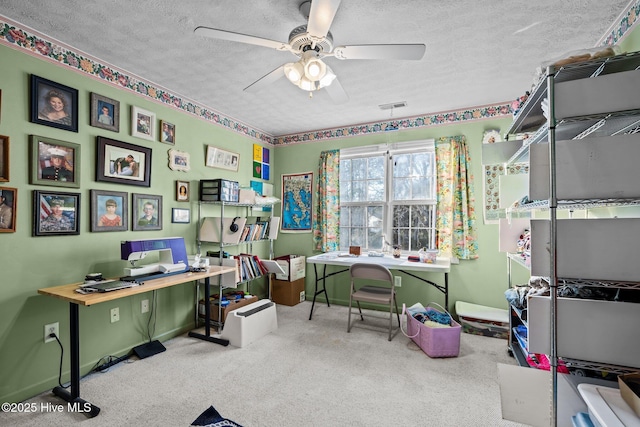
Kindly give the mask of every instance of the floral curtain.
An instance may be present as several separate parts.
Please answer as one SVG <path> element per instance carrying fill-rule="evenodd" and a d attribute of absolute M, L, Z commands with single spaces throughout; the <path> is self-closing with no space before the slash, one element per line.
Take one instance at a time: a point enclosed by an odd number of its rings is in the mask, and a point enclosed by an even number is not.
<path fill-rule="evenodd" d="M 436 227 L 438 231 L 437 246 L 442 255 L 456 257 L 460 259 L 478 259 L 478 250 L 473 179 L 470 168 L 470 159 L 465 137 L 460 135 L 452 137 L 443 137 L 436 140 L 437 198 Z"/>
<path fill-rule="evenodd" d="M 320 157 L 316 192 L 318 200 L 316 210 L 314 214 L 313 235 L 315 249 L 324 252 L 337 251 L 339 248 L 339 226 L 340 210 L 339 187 L 339 172 L 340 150 L 330 150 L 321 152 Z"/>

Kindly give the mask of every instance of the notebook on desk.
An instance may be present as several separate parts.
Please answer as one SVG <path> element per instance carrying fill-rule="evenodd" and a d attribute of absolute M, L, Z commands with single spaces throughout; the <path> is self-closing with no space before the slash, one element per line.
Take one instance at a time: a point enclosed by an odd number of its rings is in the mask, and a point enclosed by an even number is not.
<path fill-rule="evenodd" d="M 106 292 L 133 287 L 139 285 L 136 283 L 127 281 L 115 280 L 109 280 L 105 281 L 99 282 L 94 283 L 81 285 L 82 290 L 89 292 Z"/>

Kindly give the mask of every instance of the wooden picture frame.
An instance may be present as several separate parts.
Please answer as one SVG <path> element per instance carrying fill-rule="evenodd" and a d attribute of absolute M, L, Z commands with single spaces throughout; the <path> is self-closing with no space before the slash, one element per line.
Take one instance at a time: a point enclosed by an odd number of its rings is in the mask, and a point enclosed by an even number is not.
<path fill-rule="evenodd" d="M 33 190 L 33 236 L 45 236 L 76 235 L 80 234 L 80 193 L 74 193 L 58 192 Z"/>
<path fill-rule="evenodd" d="M 207 148 L 207 152 L 205 165 L 209 167 L 219 168 L 236 172 L 238 171 L 240 155 L 237 153 L 222 149 L 209 145 Z"/>
<path fill-rule="evenodd" d="M 160 127 L 159 138 L 160 142 L 167 143 L 165 144 L 175 145 L 175 125 L 171 123 L 161 120 L 160 123 Z"/>
<path fill-rule="evenodd" d="M 190 154 L 186 152 L 171 149 L 168 151 L 169 157 L 169 167 L 171 170 L 180 171 L 186 172 L 190 170 Z"/>
<path fill-rule="evenodd" d="M 180 208 L 172 208 L 172 223 L 190 223 L 190 209 Z"/>
<path fill-rule="evenodd" d="M 10 151 L 9 147 L 10 140 L 9 136 L 0 135 L 0 182 L 9 182 L 10 178 Z"/>
<path fill-rule="evenodd" d="M 32 74 L 30 85 L 30 121 L 34 123 L 70 131 L 78 132 L 78 90 L 43 78 Z"/>
<path fill-rule="evenodd" d="M 91 232 L 101 232 L 124 231 L 128 230 L 128 192 L 96 190 L 90 190 L 91 204 L 90 202 Z"/>
<path fill-rule="evenodd" d="M 96 181 L 110 182 L 115 183 L 148 187 L 150 186 L 151 171 L 151 149 L 120 141 L 98 136 L 97 141 L 96 170 Z"/>
<path fill-rule="evenodd" d="M 131 108 L 131 135 L 140 138 L 155 141 L 156 137 L 156 115 L 152 112 L 133 105 Z"/>
<path fill-rule="evenodd" d="M 0 233 L 11 233 L 16 231 L 16 224 L 17 218 L 16 214 L 17 208 L 17 188 L 0 187 Z"/>
<path fill-rule="evenodd" d="M 189 202 L 189 184 L 191 184 L 187 181 L 183 181 L 177 180 L 176 183 L 176 201 L 181 202 Z"/>
<path fill-rule="evenodd" d="M 157 195 L 141 194 L 133 193 L 132 202 L 132 231 L 151 230 L 162 230 L 162 195 Z"/>
<path fill-rule="evenodd" d="M 90 99 L 91 108 L 90 113 L 90 126 L 97 127 L 115 132 L 119 132 L 120 128 L 120 102 L 116 100 L 91 92 Z"/>
<path fill-rule="evenodd" d="M 30 178 L 29 183 L 39 185 L 78 188 L 80 187 L 81 149 L 81 145 L 68 142 L 35 135 L 31 135 L 29 148 L 30 152 Z"/>

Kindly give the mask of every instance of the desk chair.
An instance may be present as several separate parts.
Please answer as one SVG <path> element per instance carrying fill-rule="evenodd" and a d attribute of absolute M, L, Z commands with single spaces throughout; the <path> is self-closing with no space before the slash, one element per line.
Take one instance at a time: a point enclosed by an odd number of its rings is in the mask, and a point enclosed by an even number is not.
<path fill-rule="evenodd" d="M 350 332 L 352 324 L 352 312 L 351 312 L 353 301 L 357 304 L 361 320 L 364 321 L 364 317 L 360 305 L 360 301 L 371 303 L 388 305 L 389 309 L 389 336 L 388 340 L 391 341 L 394 335 L 392 326 L 393 312 L 393 306 L 395 305 L 398 327 L 396 334 L 400 327 L 400 320 L 396 298 L 394 279 L 391 273 L 387 267 L 380 265 L 364 263 L 355 263 L 350 267 L 351 285 L 349 307 L 348 328 L 347 332 Z M 377 282 L 377 285 L 364 285 L 356 288 L 356 281 L 360 282 L 364 280 Z"/>

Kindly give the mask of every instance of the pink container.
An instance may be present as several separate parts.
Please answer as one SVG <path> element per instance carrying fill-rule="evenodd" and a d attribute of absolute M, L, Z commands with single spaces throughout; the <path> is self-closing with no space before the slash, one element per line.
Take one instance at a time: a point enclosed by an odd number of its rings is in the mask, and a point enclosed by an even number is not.
<path fill-rule="evenodd" d="M 444 357 L 457 357 L 459 354 L 460 345 L 461 325 L 452 318 L 450 327 L 446 328 L 432 328 L 415 319 L 409 312 L 406 312 L 407 318 L 407 336 L 411 338 L 428 356 L 433 358 Z M 405 311 L 404 305 L 402 310 Z"/>

